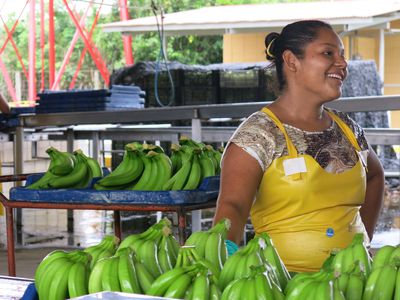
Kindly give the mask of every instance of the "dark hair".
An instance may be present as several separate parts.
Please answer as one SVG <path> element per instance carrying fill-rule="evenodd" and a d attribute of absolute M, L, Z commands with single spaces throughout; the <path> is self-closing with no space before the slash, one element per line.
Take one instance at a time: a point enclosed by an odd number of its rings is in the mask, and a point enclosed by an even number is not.
<path fill-rule="evenodd" d="M 289 50 L 297 56 L 297 57 L 302 58 L 304 54 L 305 47 L 316 39 L 320 29 L 324 28 L 333 30 L 330 24 L 317 20 L 305 20 L 299 21 L 287 25 L 282 29 L 281 33 L 273 32 L 267 35 L 265 39 L 266 55 L 267 60 L 271 61 L 275 66 L 277 74 L 279 86 L 279 90 L 282 91 L 286 84 L 285 78 L 283 72 L 283 59 L 282 55 L 285 50 Z"/>

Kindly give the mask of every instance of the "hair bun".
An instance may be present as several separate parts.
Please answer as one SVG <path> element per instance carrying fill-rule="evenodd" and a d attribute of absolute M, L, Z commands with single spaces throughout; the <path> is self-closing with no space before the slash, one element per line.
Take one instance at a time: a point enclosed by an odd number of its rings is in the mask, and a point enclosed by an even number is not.
<path fill-rule="evenodd" d="M 265 51 L 266 55 L 266 59 L 270 61 L 274 61 L 275 59 L 275 51 L 277 37 L 278 39 L 280 35 L 281 34 L 274 32 L 270 33 L 265 37 L 265 45 L 266 49 Z"/>

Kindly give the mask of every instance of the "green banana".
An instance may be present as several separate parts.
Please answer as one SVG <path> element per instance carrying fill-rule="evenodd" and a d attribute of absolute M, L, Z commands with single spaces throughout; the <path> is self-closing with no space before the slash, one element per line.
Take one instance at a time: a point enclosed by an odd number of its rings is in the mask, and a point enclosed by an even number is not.
<path fill-rule="evenodd" d="M 132 252 L 130 248 L 122 248 L 118 254 L 119 258 L 118 267 L 118 277 L 121 289 L 122 292 L 131 293 L 138 293 L 138 294 L 142 293 L 138 279 L 132 256 Z"/>
<path fill-rule="evenodd" d="M 94 266 L 99 259 L 112 256 L 115 252 L 118 244 L 119 242 L 119 238 L 113 235 L 107 235 L 103 237 L 103 239 L 98 244 L 90 246 L 84 249 L 83 251 L 90 254 L 92 257 L 92 259 L 90 263 L 90 269 L 93 269 Z"/>
<path fill-rule="evenodd" d="M 239 262 L 243 260 L 244 257 L 242 253 L 243 252 L 237 251 L 227 259 L 220 273 L 219 278 L 219 287 L 223 290 L 226 288 L 229 283 L 235 279 L 235 276 Z"/>
<path fill-rule="evenodd" d="M 103 268 L 103 273 L 101 279 L 101 283 L 102 289 L 103 291 L 107 291 L 120 292 L 121 290 L 120 284 L 119 281 L 118 274 L 119 256 L 113 256 L 108 258 L 104 258 L 104 260 L 106 260 L 105 264 Z"/>
<path fill-rule="evenodd" d="M 192 233 L 185 242 L 185 246 L 195 246 L 195 248 L 200 257 L 205 257 L 206 247 L 207 240 L 209 236 L 209 233 L 205 231 L 198 231 Z"/>
<path fill-rule="evenodd" d="M 181 168 L 164 184 L 163 189 L 164 190 L 181 190 L 184 188 L 190 174 L 191 166 L 192 168 L 193 152 L 188 158 L 183 160 Z M 170 188 L 170 183 L 172 183 L 172 184 Z"/>
<path fill-rule="evenodd" d="M 53 147 L 51 147 L 46 150 L 46 152 L 50 157 L 50 161 L 51 159 L 48 169 L 48 171 L 55 175 L 60 176 L 66 175 L 71 172 L 74 168 L 75 160 L 74 156 L 70 153 L 68 152 L 64 152 L 60 151 Z"/>
<path fill-rule="evenodd" d="M 157 245 L 155 241 L 151 239 L 147 239 L 149 240 L 144 240 L 138 247 L 136 251 L 137 258 L 138 258 L 140 262 L 144 264 L 148 270 L 152 275 L 155 278 L 162 274 L 162 270 L 159 263 L 157 254 L 158 250 L 158 249 Z"/>
<path fill-rule="evenodd" d="M 179 170 L 182 165 L 182 160 L 181 153 L 182 153 L 180 149 L 182 147 L 178 144 L 173 144 L 175 143 L 171 144 L 171 149 L 170 147 L 171 153 L 170 157 L 172 169 L 172 174 L 174 174 Z"/>
<path fill-rule="evenodd" d="M 387 264 L 389 261 L 391 255 L 395 249 L 395 247 L 391 245 L 385 245 L 380 248 L 377 251 L 373 257 L 372 266 L 372 270 L 379 268 Z"/>
<path fill-rule="evenodd" d="M 67 260 L 61 267 L 57 269 L 53 276 L 50 278 L 48 278 L 52 280 L 48 286 L 49 288 L 48 295 L 48 299 L 51 300 L 63 300 L 67 298 L 68 292 L 68 274 L 73 264 L 70 260 Z M 46 300 L 46 298 L 42 299 Z"/>
<path fill-rule="evenodd" d="M 52 298 L 49 298 L 50 288 L 51 290 L 51 284 L 53 283 L 56 273 L 60 270 L 62 270 L 71 263 L 67 256 L 62 256 L 64 257 L 59 257 L 50 262 L 49 262 L 48 266 L 44 269 L 43 268 L 43 273 L 41 277 L 40 284 L 38 287 L 38 294 L 40 299 L 43 300 L 52 300 Z"/>
<path fill-rule="evenodd" d="M 134 257 L 133 261 L 136 272 L 140 286 L 141 289 L 143 293 L 147 294 L 147 293 L 155 279 L 153 275 L 147 270 L 147 268 Z"/>
<path fill-rule="evenodd" d="M 68 274 L 68 293 L 70 298 L 73 298 L 81 296 L 88 294 L 88 287 L 89 271 L 89 267 L 87 264 L 80 262 L 75 262 L 71 267 Z"/>
<path fill-rule="evenodd" d="M 175 266 L 176 262 L 176 258 L 173 252 L 172 246 L 171 243 L 168 243 L 168 235 L 163 235 L 163 236 L 158 247 L 157 257 L 158 257 L 159 264 L 161 268 L 163 273 L 164 273 L 170 270 Z"/>
<path fill-rule="evenodd" d="M 190 299 L 193 300 L 208 300 L 210 295 L 210 281 L 207 275 L 203 273 L 200 273 L 194 278 L 193 283 L 193 289 L 192 294 Z"/>
<path fill-rule="evenodd" d="M 374 268 L 369 276 L 366 281 L 363 296 L 363 300 L 374 300 L 377 298 L 373 298 L 374 294 L 374 292 L 377 288 L 377 282 L 378 280 L 381 276 L 381 272 L 385 266 L 381 266 L 383 267 L 378 267 Z"/>
<path fill-rule="evenodd" d="M 76 161 L 75 165 L 72 171 L 66 175 L 52 178 L 48 182 L 49 187 L 58 189 L 61 188 L 82 188 L 87 187 L 88 183 L 89 183 L 90 179 L 88 175 L 89 174 L 89 170 L 85 160 L 81 155 L 81 151 L 77 150 L 74 153 Z"/>
<path fill-rule="evenodd" d="M 228 293 L 225 297 L 224 295 L 225 293 L 225 289 L 222 295 L 221 300 L 225 298 L 231 300 L 241 300 L 243 290 L 246 290 L 247 279 L 245 278 L 241 278 L 239 279 L 234 281 L 232 286 L 228 289 Z"/>
<path fill-rule="evenodd" d="M 362 297 L 364 289 L 364 280 L 361 274 L 353 274 L 353 273 L 349 275 L 349 278 L 347 286 L 345 291 L 344 294 L 346 300 L 362 300 Z"/>
<path fill-rule="evenodd" d="M 346 291 L 346 290 L 350 276 L 350 274 L 346 273 L 341 273 L 335 280 L 337 283 L 339 290 L 343 293 L 347 292 Z"/>
<path fill-rule="evenodd" d="M 373 292 L 372 296 L 372 300 L 373 299 L 392 300 L 394 295 L 396 282 L 397 267 L 395 265 L 390 264 L 383 266 L 380 271 L 379 278 L 378 278 L 376 283 L 376 287 Z"/>
<path fill-rule="evenodd" d="M 183 188 L 183 190 L 191 190 L 196 189 L 199 185 L 202 177 L 201 170 L 201 166 L 199 160 L 198 154 L 194 154 L 192 161 L 192 162 L 189 175 L 185 184 Z"/>
<path fill-rule="evenodd" d="M 164 153 L 158 153 L 154 156 L 153 160 L 154 159 L 157 165 L 157 177 L 156 184 L 154 188 L 154 190 L 162 190 L 163 185 L 171 178 L 172 174 L 172 164 L 170 158 Z"/>
<path fill-rule="evenodd" d="M 389 258 L 389 263 L 396 264 L 400 261 L 400 245 L 397 245 L 394 250 L 391 254 Z"/>
<path fill-rule="evenodd" d="M 145 155 L 141 155 L 140 157 L 143 163 L 143 171 L 137 182 L 133 184 L 133 186 L 129 189 L 134 190 L 145 190 L 147 187 L 149 182 L 154 174 L 153 170 L 153 166 L 155 166 L 156 165 L 152 163 L 152 160 L 150 156 Z"/>
<path fill-rule="evenodd" d="M 26 187 L 28 189 L 48 189 L 49 187 L 48 183 L 55 178 L 60 177 L 55 175 L 49 171 L 47 171 L 37 180 L 31 184 Z"/>
<path fill-rule="evenodd" d="M 291 278 L 291 277 L 287 269 L 279 255 L 274 245 L 272 240 L 269 235 L 265 232 L 264 232 L 260 234 L 260 237 L 265 241 L 266 245 L 262 251 L 264 257 L 267 262 L 271 264 L 272 267 L 277 275 L 279 281 L 280 287 L 284 290 L 287 284 L 287 283 Z"/>
<path fill-rule="evenodd" d="M 222 295 L 222 293 L 220 289 L 217 284 L 213 283 L 211 283 L 210 286 L 210 291 L 209 300 L 220 300 Z M 261 298 L 260 300 L 262 300 Z"/>
<path fill-rule="evenodd" d="M 147 295 L 158 296 L 163 296 L 167 290 L 170 285 L 174 282 L 182 275 L 186 273 L 193 268 L 182 267 L 179 267 L 172 269 L 164 273 L 155 279 L 151 286 L 146 293 Z"/>
<path fill-rule="evenodd" d="M 215 175 L 216 168 L 212 159 L 203 152 L 204 153 L 199 154 L 199 161 L 201 168 L 201 179 L 212 176 L 216 176 Z"/>
<path fill-rule="evenodd" d="M 254 289 L 258 300 L 266 300 L 273 299 L 272 284 L 269 280 L 269 279 L 265 274 L 261 273 L 257 273 L 254 277 Z"/>
<path fill-rule="evenodd" d="M 160 179 L 159 171 L 159 167 L 163 167 L 162 166 L 155 157 L 160 153 L 155 152 L 151 150 L 145 155 L 150 158 L 151 168 L 151 173 L 149 178 L 146 183 L 140 190 L 142 190 L 153 191 L 158 189 L 158 182 Z"/>
<path fill-rule="evenodd" d="M 394 296 L 393 300 L 400 300 L 400 268 L 398 268 L 396 276 L 396 279 Z"/>
<path fill-rule="evenodd" d="M 165 293 L 164 292 L 164 297 L 169 298 L 181 299 L 184 297 L 187 290 L 191 284 L 192 280 L 192 276 L 188 273 L 186 272 L 181 275 L 173 282 L 169 285 Z"/>
<path fill-rule="evenodd" d="M 97 180 L 97 184 L 103 187 L 114 187 L 112 186 L 121 187 L 131 184 L 141 176 L 144 168 L 143 160 L 141 158 L 142 154 L 138 151 L 128 150 L 125 151 L 122 162 L 110 173 L 98 181 Z"/>
<path fill-rule="evenodd" d="M 220 271 L 223 267 L 225 261 L 223 261 L 222 252 L 225 246 L 225 242 L 221 234 L 216 232 L 211 232 L 207 240 L 206 247 L 207 251 L 205 253 L 205 259 L 209 261 L 216 266 L 217 266 Z M 226 252 L 226 247 L 225 250 Z"/>
<path fill-rule="evenodd" d="M 35 285 L 38 290 L 40 286 L 43 279 L 43 274 L 47 273 L 46 269 L 50 266 L 51 266 L 54 261 L 62 257 L 65 258 L 67 257 L 68 252 L 67 252 L 63 250 L 54 250 L 45 256 L 39 264 L 35 272 Z"/>
<path fill-rule="evenodd" d="M 104 258 L 96 262 L 90 274 L 88 284 L 88 289 L 89 293 L 95 293 L 103 291 L 102 282 L 102 278 L 105 267 L 108 261 L 106 260 L 109 258 Z"/>
<path fill-rule="evenodd" d="M 83 155 L 86 160 L 86 162 L 92 178 L 102 177 L 103 173 L 101 168 L 99 162 L 93 158 L 89 156 L 87 156 L 83 154 Z"/>

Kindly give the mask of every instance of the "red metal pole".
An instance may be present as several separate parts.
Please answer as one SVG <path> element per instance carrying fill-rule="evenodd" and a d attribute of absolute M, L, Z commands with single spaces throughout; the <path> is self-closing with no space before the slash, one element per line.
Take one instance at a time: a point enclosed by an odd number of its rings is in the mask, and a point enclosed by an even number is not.
<path fill-rule="evenodd" d="M 8 36 L 4 45 L 6 45 L 9 40 L 11 42 L 17 57 L 19 62 L 20 62 L 24 75 L 28 78 L 28 71 L 27 71 L 24 63 L 20 54 L 17 46 L 14 41 L 12 37 L 12 34 L 5 23 L 3 18 L 1 18 L 3 25 L 6 31 Z M 0 51 L 0 55 L 1 55 L 3 51 Z"/>
<path fill-rule="evenodd" d="M 55 76 L 55 40 L 54 19 L 54 0 L 49 0 L 49 29 L 48 33 L 49 51 L 49 87 L 52 87 L 54 82 Z"/>
<path fill-rule="evenodd" d="M 132 51 L 132 36 L 130 35 L 122 35 L 123 41 L 124 50 L 126 65 L 132 65 L 134 62 Z M 127 3 L 127 0 L 119 0 L 120 10 L 120 17 L 121 21 L 125 21 L 130 19 Z"/>
<path fill-rule="evenodd" d="M 70 84 L 69 89 L 73 89 L 80 70 L 83 63 L 83 61 L 87 51 L 87 48 L 86 45 L 82 52 L 79 60 L 74 74 Z M 91 40 L 92 35 L 96 25 L 98 21 L 99 16 L 101 7 L 101 4 L 97 11 L 93 22 L 89 33 L 88 35 L 88 39 Z"/>
<path fill-rule="evenodd" d="M 77 29 L 78 29 L 81 36 L 89 52 L 92 57 L 94 62 L 99 70 L 104 80 L 107 85 L 109 84 L 109 73 L 107 68 L 104 62 L 100 56 L 99 52 L 96 47 L 92 44 L 90 42 L 86 37 L 85 34 L 80 26 L 78 21 L 71 10 L 67 2 L 67 0 L 63 0 L 64 3 Z"/>
<path fill-rule="evenodd" d="M 54 81 L 52 87 L 51 85 L 51 90 L 55 90 L 58 89 L 58 86 L 64 73 L 66 67 L 69 61 L 75 46 L 75 45 L 79 38 L 79 33 L 78 29 L 77 29 L 74 34 L 69 47 L 64 57 L 64 59 Z M 80 22 L 80 26 L 84 26 L 85 20 L 87 16 L 89 9 L 91 6 L 91 4 L 89 4 L 83 16 L 81 17 Z"/>
<path fill-rule="evenodd" d="M 29 96 L 28 97 L 29 101 L 35 103 L 36 99 L 36 70 L 35 66 L 36 58 L 35 60 L 36 45 L 36 41 L 35 39 L 36 35 L 35 4 L 35 0 L 30 0 L 29 23 L 29 54 L 28 52 L 29 60 L 29 71 L 28 88 L 28 92 Z"/>
<path fill-rule="evenodd" d="M 45 31 L 44 24 L 45 20 L 44 16 L 45 16 L 44 4 L 44 0 L 40 0 L 40 11 L 41 15 L 40 30 L 40 38 L 41 58 L 41 81 L 40 90 L 44 90 L 45 86 L 45 37 Z"/>

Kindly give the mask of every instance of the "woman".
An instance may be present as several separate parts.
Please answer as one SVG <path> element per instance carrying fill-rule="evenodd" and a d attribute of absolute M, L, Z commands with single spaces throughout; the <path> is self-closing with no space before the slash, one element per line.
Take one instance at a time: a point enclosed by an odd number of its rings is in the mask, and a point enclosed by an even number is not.
<path fill-rule="evenodd" d="M 340 97 L 342 84 L 347 74 L 347 68 L 342 41 L 329 24 L 319 21 L 309 20 L 288 24 L 280 33 L 270 33 L 265 40 L 267 59 L 272 61 L 276 68 L 281 94 L 272 104 L 253 114 L 240 125 L 229 141 L 222 160 L 221 184 L 214 222 L 218 222 L 222 217 L 233 220 L 227 243 L 229 249 L 240 243 L 249 214 L 256 233 L 268 232 L 287 268 L 292 272 L 317 271 L 332 249 L 346 247 L 356 232 L 365 232 L 367 244 L 372 237 L 383 200 L 384 177 L 382 168 L 376 155 L 366 140 L 362 129 L 344 113 L 326 109 L 323 105 Z"/>

